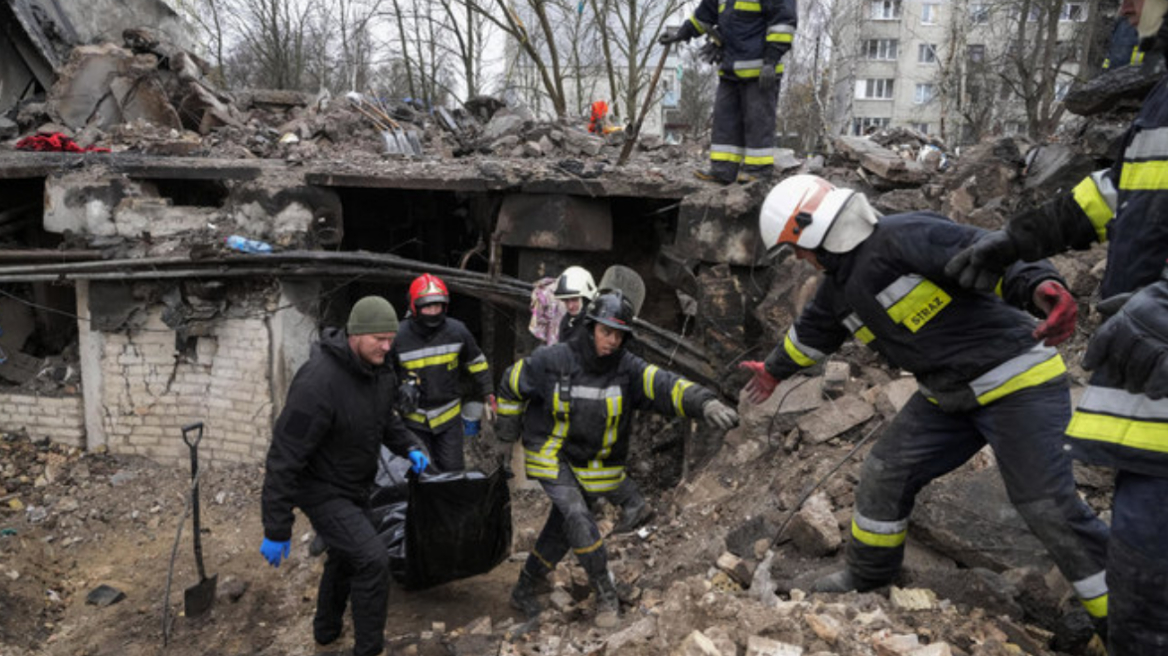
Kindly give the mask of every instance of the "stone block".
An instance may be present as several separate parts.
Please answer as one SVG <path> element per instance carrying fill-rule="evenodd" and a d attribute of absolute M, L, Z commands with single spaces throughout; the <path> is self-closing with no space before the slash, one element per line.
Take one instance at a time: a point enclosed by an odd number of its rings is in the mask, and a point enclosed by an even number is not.
<path fill-rule="evenodd" d="M 818 613 L 807 613 L 804 617 L 805 621 L 818 638 L 830 645 L 835 645 L 845 625 L 838 619 L 830 615 Z"/>
<path fill-rule="evenodd" d="M 872 645 L 876 652 L 877 656 L 906 656 L 917 649 L 921 646 L 918 636 L 914 634 L 898 634 L 882 635 L 878 634 L 873 638 Z"/>
<path fill-rule="evenodd" d="M 606 653 L 613 654 L 623 653 L 621 651 L 624 647 L 636 648 L 633 646 L 647 643 L 657 634 L 657 617 L 653 614 L 640 619 L 628 626 L 609 636 L 606 642 Z"/>
<path fill-rule="evenodd" d="M 792 520 L 788 532 L 797 549 L 801 552 L 814 557 L 821 557 L 829 555 L 837 551 L 842 543 L 839 527 L 826 494 L 821 492 L 811 496 Z"/>
<path fill-rule="evenodd" d="M 790 644 L 767 638 L 757 635 L 751 635 L 747 641 L 746 651 L 745 656 L 801 656 L 803 652 L 803 647 Z"/>
<path fill-rule="evenodd" d="M 873 417 L 875 411 L 871 405 L 854 396 L 844 396 L 823 406 L 812 412 L 799 418 L 797 424 L 806 439 L 813 443 L 821 443 L 861 425 Z"/>
<path fill-rule="evenodd" d="M 714 643 L 700 631 L 694 630 L 675 648 L 670 652 L 671 656 L 721 656 L 720 651 Z"/>

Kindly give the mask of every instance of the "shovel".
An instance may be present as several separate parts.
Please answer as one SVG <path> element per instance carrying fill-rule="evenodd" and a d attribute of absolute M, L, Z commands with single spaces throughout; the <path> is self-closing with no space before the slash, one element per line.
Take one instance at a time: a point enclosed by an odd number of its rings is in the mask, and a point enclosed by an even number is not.
<path fill-rule="evenodd" d="M 192 482 L 194 481 L 192 491 L 193 534 L 194 552 L 199 578 L 199 582 L 184 591 L 184 608 L 187 617 L 197 617 L 207 612 L 213 604 L 217 585 L 217 574 L 208 578 L 205 572 L 202 551 L 201 539 L 198 472 L 198 445 L 202 438 L 204 426 L 203 422 L 195 422 L 182 428 L 183 439 L 190 450 Z M 190 436 L 195 433 L 193 441 Z"/>

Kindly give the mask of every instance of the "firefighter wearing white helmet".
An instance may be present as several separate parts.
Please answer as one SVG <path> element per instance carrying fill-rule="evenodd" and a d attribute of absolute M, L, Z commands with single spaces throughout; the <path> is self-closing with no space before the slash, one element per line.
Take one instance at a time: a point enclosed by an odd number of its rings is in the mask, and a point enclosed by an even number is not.
<path fill-rule="evenodd" d="M 1106 576 L 1110 594 L 1108 613 L 1109 655 L 1168 654 L 1168 469 L 1168 304 L 1168 280 L 1165 276 L 1165 261 L 1168 256 L 1168 91 L 1168 78 L 1162 77 L 1149 93 L 1121 142 L 1123 149 L 1111 166 L 1088 175 L 1072 189 L 1011 218 L 1004 228 L 987 234 L 952 258 L 945 270 L 950 278 L 971 289 L 991 289 L 1014 261 L 1032 261 L 1071 249 L 1088 249 L 1098 242 L 1107 244 L 1107 265 L 1100 289 L 1102 315 L 1114 314 L 1093 334 L 1082 364 L 1093 372 L 1070 420 L 1062 421 L 1071 458 L 1116 470 Z M 1165 25 L 1168 0 L 1122 0 L 1119 13 L 1138 29 L 1145 70 L 1156 71 L 1168 49 L 1168 30 Z"/>
<path fill-rule="evenodd" d="M 1070 459 L 1062 447 L 1062 420 L 1070 416 L 1071 405 L 1064 364 L 1054 345 L 1072 336 L 1078 307 L 1049 262 L 1016 265 L 1005 272 L 999 294 L 963 291 L 943 271 L 949 258 L 985 232 L 926 210 L 880 217 L 862 193 L 838 187 L 817 176 L 801 175 L 784 180 L 769 193 L 760 213 L 760 231 L 769 250 L 788 245 L 804 260 L 826 272 L 815 296 L 764 362 L 743 362 L 752 376 L 742 392 L 748 402 L 759 404 L 771 395 L 779 381 L 827 359 L 851 335 L 880 354 L 894 366 L 914 373 L 920 386 L 866 457 L 858 486 L 845 568 L 816 582 L 812 590 L 823 592 L 865 591 L 894 583 L 900 570 L 915 494 L 932 480 L 958 467 L 987 444 L 994 449 L 1010 499 L 1071 584 L 1088 611 L 1100 619 L 1106 611 L 1107 588 L 1104 580 L 1107 528 L 1077 495 Z M 1040 325 L 1026 310 L 1047 314 Z"/>
<path fill-rule="evenodd" d="M 571 266 L 564 270 L 559 277 L 553 293 L 555 298 L 563 302 L 567 311 L 561 320 L 559 327 L 559 341 L 567 341 L 579 330 L 583 329 L 583 320 L 588 306 L 596 297 L 599 292 L 591 274 L 585 269 L 579 266 Z"/>

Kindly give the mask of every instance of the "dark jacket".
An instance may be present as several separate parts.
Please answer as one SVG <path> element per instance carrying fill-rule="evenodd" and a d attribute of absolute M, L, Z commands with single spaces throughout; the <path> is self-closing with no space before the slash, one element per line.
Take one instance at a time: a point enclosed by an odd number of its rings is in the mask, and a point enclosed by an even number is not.
<path fill-rule="evenodd" d="M 584 306 L 579 314 L 575 316 L 566 314 L 562 317 L 559 325 L 558 342 L 569 342 L 575 335 L 583 333 L 585 321 L 585 314 L 588 306 Z"/>
<path fill-rule="evenodd" d="M 437 328 L 425 327 L 411 317 L 402 321 L 390 355 L 399 377 L 403 378 L 409 372 L 420 377 L 421 394 L 417 411 L 408 414 L 404 417 L 411 425 L 430 430 L 437 430 L 460 416 L 463 371 L 472 378 L 478 398 L 484 399 L 494 392 L 487 360 L 468 329 L 461 321 L 447 316 Z"/>
<path fill-rule="evenodd" d="M 262 515 L 265 537 L 275 541 L 289 540 L 293 523 L 293 506 L 308 507 L 339 496 L 361 503 L 366 503 L 375 477 L 381 444 L 403 457 L 412 449 L 423 449 L 421 442 L 408 430 L 393 408 L 397 392 L 397 381 L 391 366 L 372 367 L 361 360 L 350 348 L 345 330 L 329 329 L 312 348 L 309 359 L 297 372 L 290 387 L 284 408 L 276 422 L 267 458 L 262 497 Z"/>
<path fill-rule="evenodd" d="M 1096 242 L 1109 242 L 1107 265 L 1100 292 L 1104 298 L 1135 291 L 1158 280 L 1168 258 L 1168 133 L 1168 78 L 1162 78 L 1146 97 L 1139 113 L 1123 138 L 1121 156 L 1110 168 L 1099 171 L 1082 180 L 1072 191 L 1010 221 L 1006 229 L 1017 244 L 1023 257 L 1029 258 L 1060 252 L 1068 248 L 1087 248 Z M 1129 393 L 1102 369 L 1092 375 L 1089 386 L 1080 399 L 1067 430 L 1074 458 L 1098 465 L 1115 467 L 1168 478 L 1168 399 L 1152 400 L 1143 395 Z"/>
<path fill-rule="evenodd" d="M 872 236 L 846 255 L 826 255 L 820 262 L 831 262 L 827 276 L 784 340 L 766 359 L 766 369 L 779 380 L 828 357 L 852 334 L 885 357 L 891 364 L 916 374 L 922 392 L 946 411 L 968 411 L 1016 390 L 1052 380 L 1066 371 L 1056 349 L 1042 346 L 1031 335 L 1037 321 L 1019 307 L 1030 307 L 1034 289 L 1045 279 L 1061 280 L 1050 263 L 1016 264 L 1004 276 L 999 297 L 991 293 L 967 292 L 944 276 L 943 269 L 950 258 L 972 242 L 983 230 L 958 224 L 928 211 L 882 217 Z"/>
<path fill-rule="evenodd" d="M 602 492 L 614 489 L 624 477 L 633 410 L 642 409 L 685 417 L 701 418 L 703 405 L 715 396 L 703 387 L 648 363 L 625 349 L 605 358 L 596 358 L 594 346 L 584 331 L 570 341 L 540 348 L 507 369 L 501 380 L 496 434 L 502 441 L 515 441 L 520 435 L 520 418 L 528 477 L 555 480 L 561 460 L 569 464 L 586 492 Z"/>
<path fill-rule="evenodd" d="M 708 33 L 715 24 L 723 42 L 721 73 L 743 78 L 757 78 L 764 63 L 776 67 L 792 44 L 797 25 L 797 13 L 796 0 L 702 0 L 692 17 L 682 27 L 682 35 L 687 38 Z M 782 68 L 777 66 L 776 71 L 782 73 Z"/>

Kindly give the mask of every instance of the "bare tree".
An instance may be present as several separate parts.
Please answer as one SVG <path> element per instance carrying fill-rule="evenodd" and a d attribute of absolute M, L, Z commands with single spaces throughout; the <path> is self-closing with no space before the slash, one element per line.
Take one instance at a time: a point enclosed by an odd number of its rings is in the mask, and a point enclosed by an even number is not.
<path fill-rule="evenodd" d="M 683 57 L 684 64 L 679 93 L 676 122 L 688 125 L 688 133 L 691 138 L 701 139 L 710 128 L 717 76 L 713 67 L 701 61 L 696 50 L 689 49 Z"/>

